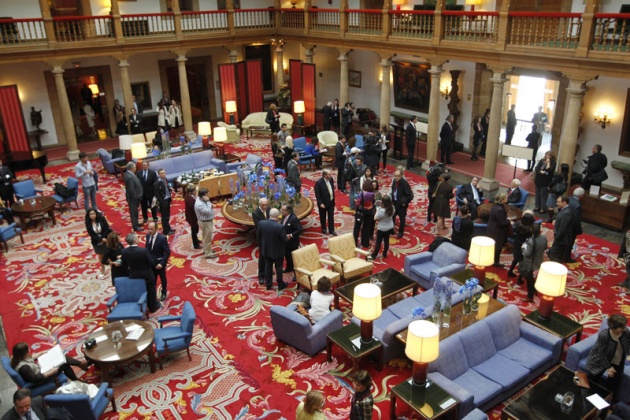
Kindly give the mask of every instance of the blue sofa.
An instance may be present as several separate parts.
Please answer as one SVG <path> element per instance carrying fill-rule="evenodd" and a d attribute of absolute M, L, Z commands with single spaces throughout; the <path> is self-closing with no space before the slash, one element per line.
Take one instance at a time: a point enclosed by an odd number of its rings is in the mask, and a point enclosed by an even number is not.
<path fill-rule="evenodd" d="M 177 156 L 170 158 L 149 161 L 149 167 L 154 170 L 165 169 L 167 180 L 171 182 L 181 175 L 203 170 L 216 169 L 226 173 L 226 165 L 224 161 L 216 158 L 211 150 L 207 150 L 201 152 Z"/>
<path fill-rule="evenodd" d="M 246 165 L 254 166 L 262 162 L 262 158 L 260 156 L 252 154 L 248 154 L 244 162 L 232 162 L 227 164 L 225 173 L 230 173 L 237 172 L 239 167 Z M 259 175 L 263 172 L 261 167 L 258 173 Z"/>
<path fill-rule="evenodd" d="M 97 153 L 101 161 L 103 166 L 109 174 L 116 174 L 115 162 L 126 160 L 124 157 L 112 158 L 112 155 L 106 150 L 100 147 L 97 152 Z"/>
<path fill-rule="evenodd" d="M 562 339 L 524 321 L 517 306 L 509 305 L 440 342 L 440 350 L 438 359 L 430 364 L 428 378 L 460 401 L 460 419 L 476 408 L 486 411 L 508 398 L 551 367 L 559 363 L 562 350 Z"/>
<path fill-rule="evenodd" d="M 424 252 L 406 257 L 404 263 L 404 270 L 405 274 L 415 280 L 419 285 L 425 289 L 429 289 L 433 287 L 433 276 L 436 275 L 441 277 L 455 274 L 465 269 L 467 257 L 467 251 L 448 242 L 444 242 L 433 252 Z"/>
<path fill-rule="evenodd" d="M 407 328 L 412 321 L 430 318 L 433 312 L 434 300 L 434 295 L 433 288 L 425 292 L 404 299 L 383 309 L 381 316 L 377 319 L 373 321 L 373 336 L 381 341 L 383 348 L 383 361 L 386 362 L 403 354 L 405 346 L 396 337 L 396 335 Z M 463 295 L 458 292 L 461 285 L 454 283 L 452 285 L 453 295 L 451 300 L 452 306 L 463 300 Z M 412 312 L 419 307 L 424 309 L 424 316 L 412 316 Z M 355 324 L 360 325 L 360 320 L 353 316 L 352 320 Z M 448 278 L 443 278 L 444 281 L 448 281 Z M 482 290 L 479 286 L 477 290 Z"/>
<path fill-rule="evenodd" d="M 586 361 L 590 352 L 596 341 L 599 332 L 608 328 L 607 323 L 607 317 L 604 317 L 604 320 L 600 326 L 598 333 L 593 334 L 587 338 L 576 343 L 569 347 L 565 362 L 565 367 L 571 370 L 586 372 Z M 624 373 L 619 388 L 618 395 L 619 401 L 630 401 L 630 363 L 626 359 Z"/>

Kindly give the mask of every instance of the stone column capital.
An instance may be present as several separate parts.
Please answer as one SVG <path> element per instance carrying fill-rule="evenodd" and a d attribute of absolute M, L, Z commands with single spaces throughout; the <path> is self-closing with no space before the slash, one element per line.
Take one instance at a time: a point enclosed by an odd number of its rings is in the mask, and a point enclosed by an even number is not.
<path fill-rule="evenodd" d="M 130 65 L 128 61 L 128 60 L 125 59 L 118 61 L 118 65 L 121 69 L 125 68 L 125 69 L 129 67 Z"/>
<path fill-rule="evenodd" d="M 119 62 L 119 66 L 120 66 L 122 62 L 127 63 L 128 66 L 128 61 L 132 55 L 130 54 L 114 54 L 110 56 Z"/>
<path fill-rule="evenodd" d="M 188 52 L 188 50 L 184 49 L 175 49 L 170 51 L 173 54 L 177 56 L 176 61 L 182 60 L 185 61 L 187 60 L 186 55 Z"/>
<path fill-rule="evenodd" d="M 52 62 L 50 63 L 49 63 L 53 69 L 52 70 L 51 72 L 54 74 L 62 74 L 66 71 L 63 68 L 63 63 L 56 62 Z"/>
<path fill-rule="evenodd" d="M 301 43 L 301 46 L 307 51 L 315 49 L 317 46 L 317 45 L 309 43 Z"/>
<path fill-rule="evenodd" d="M 392 65 L 391 56 L 390 59 L 386 58 L 383 58 L 381 55 L 381 60 L 379 64 L 381 68 L 390 68 Z"/>
<path fill-rule="evenodd" d="M 338 60 L 341 61 L 348 61 L 350 52 L 353 50 L 351 49 L 345 49 L 347 48 L 342 49 L 338 48 L 339 55 Z"/>
<path fill-rule="evenodd" d="M 378 53 L 380 60 L 381 58 L 381 62 L 386 61 L 390 61 L 391 63 L 392 58 L 397 54 L 393 54 L 389 52 L 380 52 Z"/>

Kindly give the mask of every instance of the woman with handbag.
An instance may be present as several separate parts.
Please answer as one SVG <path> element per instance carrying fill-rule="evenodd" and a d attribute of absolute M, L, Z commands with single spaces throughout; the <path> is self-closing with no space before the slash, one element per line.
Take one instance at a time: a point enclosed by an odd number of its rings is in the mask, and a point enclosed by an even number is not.
<path fill-rule="evenodd" d="M 355 219 L 353 234 L 355 240 L 355 244 L 359 247 L 359 232 L 361 235 L 361 241 L 360 246 L 363 248 L 368 248 L 374 232 L 374 207 L 375 197 L 373 184 L 371 179 L 369 179 L 364 181 L 361 191 L 355 201 L 356 206 Z"/>
<path fill-rule="evenodd" d="M 548 188 L 555 171 L 556 161 L 555 154 L 551 151 L 546 151 L 544 158 L 537 163 L 533 174 L 535 187 L 535 205 L 534 212 L 547 213 L 547 208 L 546 206 L 549 188 Z"/>
<path fill-rule="evenodd" d="M 98 257 L 100 264 L 100 271 L 99 278 L 103 278 L 105 274 L 105 266 L 102 261 L 102 257 L 107 251 L 107 238 L 111 230 L 109 225 L 104 216 L 92 207 L 86 214 L 85 222 L 87 231 L 90 236 L 93 248 Z"/>
<path fill-rule="evenodd" d="M 568 190 L 568 179 L 569 165 L 563 162 L 560 166 L 560 173 L 553 175 L 552 179 L 548 187 L 548 196 L 546 204 L 549 217 L 547 221 L 549 223 L 553 222 L 554 211 L 557 206 L 557 198 L 563 195 Z"/>
<path fill-rule="evenodd" d="M 441 179 L 436 188 L 433 194 L 434 200 L 434 213 L 437 217 L 437 227 L 438 231 L 446 231 L 445 219 L 450 218 L 451 214 L 450 209 L 451 206 L 450 201 L 454 196 L 453 192 L 453 188 L 450 183 L 451 175 L 447 173 L 441 175 Z"/>
<path fill-rule="evenodd" d="M 280 120 L 280 115 L 275 104 L 271 104 L 267 113 L 266 117 L 265 122 L 270 125 L 271 133 L 278 133 L 280 130 L 280 125 L 279 118 Z"/>

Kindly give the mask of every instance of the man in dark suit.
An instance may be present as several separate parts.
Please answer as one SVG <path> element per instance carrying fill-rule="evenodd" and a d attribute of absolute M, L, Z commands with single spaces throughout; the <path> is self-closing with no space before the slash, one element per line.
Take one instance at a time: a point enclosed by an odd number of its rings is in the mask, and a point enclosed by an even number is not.
<path fill-rule="evenodd" d="M 143 192 L 140 180 L 135 176 L 136 168 L 136 163 L 130 161 L 126 166 L 126 171 L 123 176 L 125 185 L 126 200 L 128 204 L 130 214 L 131 224 L 134 231 L 141 231 L 140 225 L 138 219 L 138 208 L 142 200 Z"/>
<path fill-rule="evenodd" d="M 571 253 L 577 236 L 583 233 L 581 222 L 582 220 L 582 207 L 581 202 L 585 192 L 584 188 L 578 187 L 573 191 L 573 195 L 569 199 L 568 206 L 571 210 L 572 214 L 572 230 L 564 261 L 568 263 L 572 263 L 576 262 L 571 258 Z"/>
<path fill-rule="evenodd" d="M 2 418 L 2 420 L 12 420 L 33 419 L 35 414 L 39 419 L 44 420 L 47 418 L 48 410 L 45 404 L 42 396 L 39 396 L 31 398 L 31 393 L 29 388 L 20 388 L 13 395 L 13 405 L 8 412 L 6 412 Z"/>
<path fill-rule="evenodd" d="M 338 133 L 339 133 L 340 121 L 340 108 L 338 99 L 335 99 L 332 106 L 331 111 L 331 116 L 330 118 L 332 130 Z"/>
<path fill-rule="evenodd" d="M 268 206 L 268 199 L 262 197 L 259 201 L 259 205 L 257 209 L 252 212 L 252 217 L 255 227 L 255 231 L 257 232 L 260 221 L 264 220 L 269 219 L 270 210 Z M 264 284 L 265 268 L 265 259 L 259 254 L 258 265 L 258 280 L 260 285 Z"/>
<path fill-rule="evenodd" d="M 8 208 L 14 204 L 14 191 L 13 182 L 15 179 L 15 177 L 8 167 L 4 166 L 2 160 L 0 160 L 0 198 L 8 203 Z"/>
<path fill-rule="evenodd" d="M 323 117 L 323 130 L 326 131 L 330 130 L 331 126 L 332 106 L 332 102 L 328 102 L 322 109 Z"/>
<path fill-rule="evenodd" d="M 329 170 L 323 170 L 321 178 L 316 181 L 314 188 L 319 212 L 322 231 L 325 234 L 330 234 L 333 236 L 337 236 L 337 235 L 334 229 L 334 216 L 335 206 L 334 183 L 331 174 Z M 328 222 L 328 230 L 327 227 L 327 220 Z"/>
<path fill-rule="evenodd" d="M 131 133 L 134 134 L 141 133 L 141 119 L 140 115 L 138 115 L 136 110 L 137 109 L 133 108 L 131 109 L 131 113 L 129 116 L 129 122 L 131 130 Z"/>
<path fill-rule="evenodd" d="M 394 179 L 392 182 L 391 191 L 391 195 L 395 210 L 394 219 L 397 215 L 400 219 L 400 226 L 398 232 L 397 238 L 402 238 L 405 230 L 407 209 L 410 203 L 413 199 L 413 193 L 407 180 L 403 176 L 402 172 L 399 170 L 394 171 Z"/>
<path fill-rule="evenodd" d="M 335 163 L 334 165 L 338 172 L 337 176 L 337 180 L 338 188 L 342 193 L 346 193 L 346 182 L 344 177 L 344 173 L 346 161 L 346 138 L 342 135 L 341 135 L 338 142 L 335 146 Z"/>
<path fill-rule="evenodd" d="M 165 170 L 162 168 L 158 170 L 158 179 L 154 184 L 154 190 L 157 201 L 160 208 L 161 217 L 163 233 L 166 235 L 174 234 L 176 232 L 170 228 L 170 208 L 172 199 L 171 194 L 171 189 L 166 178 Z"/>
<path fill-rule="evenodd" d="M 407 169 L 412 169 L 413 167 L 415 149 L 417 136 L 415 124 L 417 121 L 417 116 L 413 116 L 410 121 L 405 130 L 406 143 L 407 149 Z"/>
<path fill-rule="evenodd" d="M 521 181 L 517 179 L 513 179 L 506 193 L 507 199 L 507 203 L 511 205 L 515 204 L 520 202 L 522 194 L 520 189 Z"/>
<path fill-rule="evenodd" d="M 283 280 L 282 276 L 283 274 L 282 265 L 285 254 L 285 242 L 287 242 L 287 236 L 282 225 L 278 221 L 279 213 L 278 209 L 274 208 L 270 210 L 269 219 L 261 220 L 257 229 L 257 236 L 260 247 L 260 251 L 261 257 L 265 259 L 265 281 L 267 290 L 272 290 L 272 273 L 275 266 L 278 291 L 282 290 L 288 286 Z"/>
<path fill-rule="evenodd" d="M 147 304 L 150 312 L 156 312 L 162 305 L 157 301 L 155 279 L 155 275 L 153 270 L 154 260 L 147 248 L 142 248 L 138 246 L 138 239 L 136 233 L 130 233 L 125 237 L 126 241 L 129 246 L 121 251 L 121 260 L 129 269 L 129 278 L 136 279 L 144 279 L 147 290 Z"/>
<path fill-rule="evenodd" d="M 510 109 L 507 113 L 506 134 L 506 140 L 504 144 L 511 145 L 512 140 L 514 135 L 517 122 L 515 111 L 516 104 L 512 104 Z"/>
<path fill-rule="evenodd" d="M 350 132 L 352 128 L 352 119 L 354 114 L 351 102 L 347 102 L 341 110 L 341 120 L 342 132 L 344 136 L 348 137 L 350 136 Z"/>
<path fill-rule="evenodd" d="M 136 173 L 136 175 L 140 181 L 143 192 L 141 203 L 142 214 L 143 218 L 143 223 L 147 223 L 148 217 L 148 208 L 151 207 L 152 218 L 154 222 L 158 222 L 157 215 L 157 207 L 153 206 L 154 190 L 154 184 L 158 179 L 157 172 L 151 169 L 150 169 L 148 161 L 142 161 L 142 170 Z"/>
<path fill-rule="evenodd" d="M 197 216 L 195 210 L 195 204 L 197 197 L 196 190 L 197 192 L 197 187 L 192 183 L 187 185 L 187 194 L 185 198 L 185 217 L 186 221 L 191 228 L 191 237 L 194 250 L 195 249 L 202 249 L 198 236 L 199 230 L 200 230 Z"/>
<path fill-rule="evenodd" d="M 296 192 L 300 192 L 302 183 L 298 162 L 298 153 L 293 151 L 291 158 L 287 164 L 287 172 L 286 182 L 290 185 L 296 189 Z"/>
<path fill-rule="evenodd" d="M 554 226 L 554 240 L 552 245 L 548 252 L 549 258 L 550 260 L 562 263 L 565 262 L 569 244 L 572 235 L 573 225 L 573 213 L 569 206 L 569 199 L 564 196 L 557 197 L 557 204 L 559 211 Z"/>
<path fill-rule="evenodd" d="M 452 125 L 454 119 L 453 115 L 448 115 L 441 129 L 440 134 L 441 163 L 452 164 L 454 163 L 451 160 L 452 144 L 454 137 L 454 131 Z"/>
<path fill-rule="evenodd" d="M 159 233 L 155 222 L 150 222 L 148 226 L 149 232 L 146 237 L 146 246 L 154 260 L 153 270 L 155 276 L 160 278 L 162 289 L 160 299 L 163 302 L 167 296 L 167 287 L 166 266 L 171 253 L 167 237 Z"/>
<path fill-rule="evenodd" d="M 478 187 L 479 178 L 475 176 L 472 179 L 470 184 L 465 184 L 461 186 L 457 196 L 458 199 L 464 202 L 465 205 L 467 205 L 471 212 L 471 217 L 473 221 L 477 218 L 477 207 L 483 203 L 483 192 Z"/>
<path fill-rule="evenodd" d="M 294 214 L 292 206 L 286 204 L 281 207 L 282 220 L 281 222 L 287 236 L 287 242 L 285 246 L 285 253 L 286 267 L 283 272 L 293 272 L 294 268 L 292 255 L 292 251 L 297 250 L 300 244 L 299 238 L 303 229 L 303 227 L 297 216 Z M 293 281 L 297 281 L 295 275 L 293 277 Z"/>

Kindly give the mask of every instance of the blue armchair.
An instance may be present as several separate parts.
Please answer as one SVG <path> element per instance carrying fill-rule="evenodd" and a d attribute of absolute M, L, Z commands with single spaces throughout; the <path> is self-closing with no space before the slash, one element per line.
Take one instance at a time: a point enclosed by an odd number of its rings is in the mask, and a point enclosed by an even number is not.
<path fill-rule="evenodd" d="M 63 197 L 57 194 L 53 194 L 52 196 L 59 205 L 61 210 L 63 210 L 63 205 L 67 203 L 75 202 L 77 209 L 79 208 L 78 201 L 79 183 L 77 179 L 73 177 L 68 177 L 66 187 L 73 193 L 68 197 Z"/>
<path fill-rule="evenodd" d="M 147 291 L 144 279 L 131 279 L 127 277 L 119 277 L 114 279 L 116 291 L 114 295 L 106 304 L 110 313 L 107 317 L 108 322 L 111 322 L 128 319 L 132 319 L 143 320 L 147 318 Z"/>
<path fill-rule="evenodd" d="M 358 134 L 354 136 L 356 140 L 355 147 L 359 148 L 362 152 L 365 150 L 365 145 L 364 138 L 362 135 L 358 135 Z"/>
<path fill-rule="evenodd" d="M 510 205 L 523 209 L 526 203 L 527 199 L 529 195 L 529 192 L 519 186 L 520 187 L 518 187 L 521 193 L 521 198 L 519 202 L 515 203 L 511 203 Z"/>
<path fill-rule="evenodd" d="M 98 420 L 111 401 L 113 412 L 117 411 L 116 405 L 112 388 L 110 388 L 108 383 L 104 382 L 100 386 L 98 393 L 91 399 L 87 394 L 59 394 L 47 395 L 44 399 L 45 403 L 52 408 L 57 407 L 62 407 L 68 410 L 74 419 L 91 420 Z"/>
<path fill-rule="evenodd" d="M 467 251 L 448 242 L 444 242 L 433 252 L 423 252 L 415 255 L 407 256 L 404 263 L 404 270 L 405 274 L 415 280 L 422 287 L 427 290 L 433 287 L 433 283 L 434 275 L 440 276 L 450 276 L 464 270 L 466 266 Z"/>
<path fill-rule="evenodd" d="M 60 385 L 68 381 L 68 379 L 64 373 L 60 372 L 54 380 L 45 383 L 41 385 L 37 386 L 32 383 L 24 381 L 21 375 L 15 370 L 11 366 L 9 357 L 3 356 L 1 359 L 2 366 L 9 375 L 15 384 L 20 388 L 29 388 L 33 397 L 50 393 L 57 389 Z"/>
<path fill-rule="evenodd" d="M 8 251 L 8 241 L 19 235 L 22 244 L 24 244 L 22 229 L 18 227 L 16 223 L 13 223 L 7 226 L 0 227 L 0 242 L 2 245 L 3 251 Z"/>
<path fill-rule="evenodd" d="M 237 171 L 238 168 L 245 164 L 254 166 L 257 164 L 262 162 L 262 158 L 260 156 L 252 154 L 248 154 L 244 162 L 234 162 L 226 164 L 226 173 L 238 172 Z M 262 167 L 261 170 L 262 173 Z"/>
<path fill-rule="evenodd" d="M 319 321 L 315 325 L 311 325 L 310 321 L 304 316 L 298 313 L 293 305 L 287 307 L 275 305 L 270 308 L 271 321 L 273 330 L 277 339 L 302 351 L 310 356 L 314 355 L 325 348 L 327 334 L 342 327 L 343 315 L 339 310 L 334 310 Z"/>
<path fill-rule="evenodd" d="M 107 150 L 100 148 L 97 152 L 101 160 L 103 167 L 111 174 L 116 174 L 116 169 L 115 162 L 126 160 L 124 157 L 116 158 L 112 158 L 111 154 Z"/>
<path fill-rule="evenodd" d="M 157 318 L 160 325 L 159 329 L 154 330 L 155 338 L 155 344 L 161 369 L 163 370 L 162 357 L 171 353 L 186 350 L 190 361 L 192 360 L 189 350 L 193 334 L 194 326 L 196 319 L 196 314 L 191 302 L 185 301 L 181 316 L 166 316 Z M 163 323 L 180 320 L 180 324 L 177 326 L 164 327 Z"/>
<path fill-rule="evenodd" d="M 17 182 L 13 184 L 15 197 L 18 199 L 27 199 L 43 193 L 43 191 L 35 188 L 33 181 L 29 179 L 24 181 Z"/>

